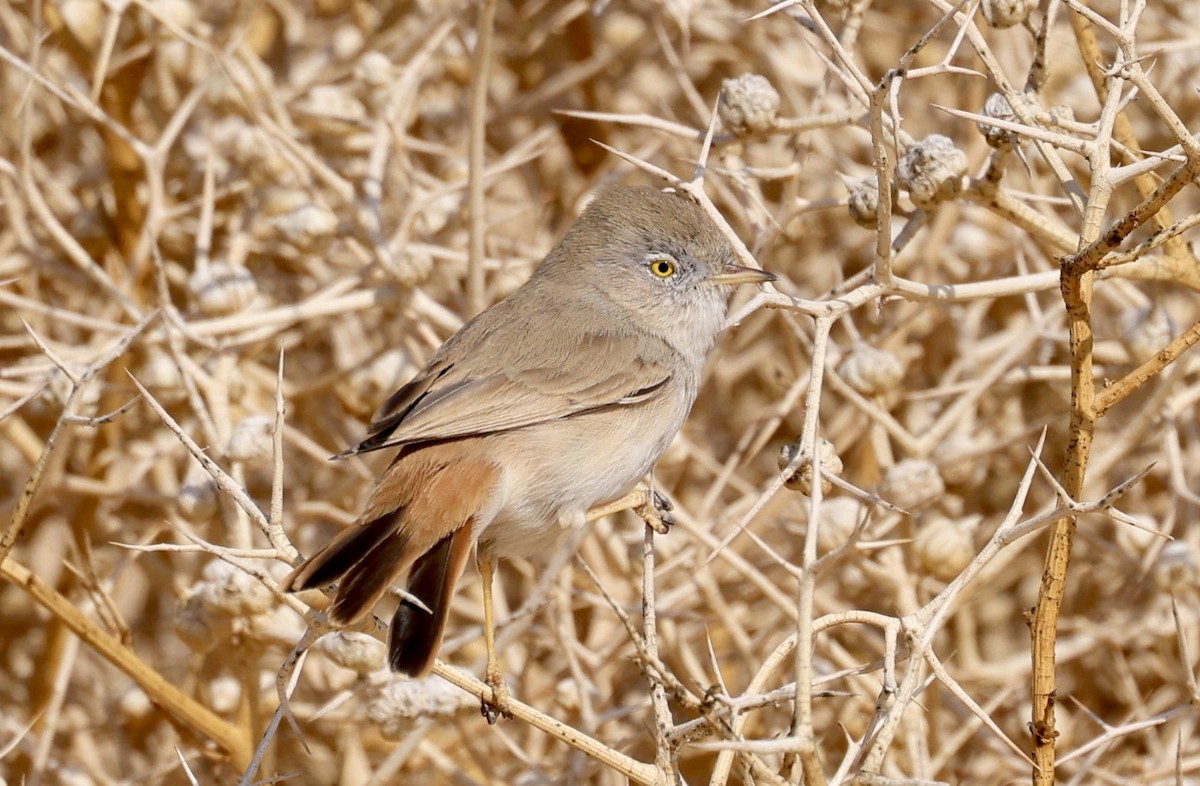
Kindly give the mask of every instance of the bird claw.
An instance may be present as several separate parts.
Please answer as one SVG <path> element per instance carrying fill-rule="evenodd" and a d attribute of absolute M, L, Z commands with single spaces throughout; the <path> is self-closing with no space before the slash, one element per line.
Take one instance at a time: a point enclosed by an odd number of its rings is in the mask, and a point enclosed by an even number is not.
<path fill-rule="evenodd" d="M 489 725 L 495 725 L 501 716 L 510 720 L 513 716 L 510 705 L 507 686 L 499 669 L 494 670 L 489 668 L 485 675 L 485 681 L 491 690 L 491 697 L 482 699 L 481 704 L 481 713 L 486 719 Z"/>
<path fill-rule="evenodd" d="M 673 509 L 673 503 L 659 492 L 650 490 L 648 501 L 636 507 L 635 512 L 658 534 L 667 534 L 672 526 L 676 523 L 674 517 L 671 513 Z"/>

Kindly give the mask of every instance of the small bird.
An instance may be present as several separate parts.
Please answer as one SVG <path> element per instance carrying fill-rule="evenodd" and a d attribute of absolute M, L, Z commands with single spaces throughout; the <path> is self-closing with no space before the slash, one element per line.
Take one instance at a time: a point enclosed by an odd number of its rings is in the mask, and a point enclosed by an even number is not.
<path fill-rule="evenodd" d="M 384 402 L 354 454 L 396 447 L 397 455 L 379 477 L 358 520 L 294 570 L 283 582 L 287 592 L 338 584 L 328 615 L 332 622 L 350 625 L 368 614 L 393 583 L 407 572 L 407 592 L 394 613 L 388 637 L 391 670 L 416 677 L 428 674 L 440 645 L 452 595 L 474 545 L 483 581 L 487 678 L 493 697 L 482 706 L 490 722 L 507 712 L 507 691 L 496 657 L 492 611 L 492 581 L 496 559 L 535 555 L 548 549 L 566 528 L 584 526 L 588 509 L 620 499 L 649 471 L 680 429 L 696 398 L 705 361 L 725 320 L 729 285 L 774 281 L 772 273 L 737 265 L 731 245 L 698 205 L 679 194 L 616 184 L 602 189 L 523 286 L 464 325 L 436 351 L 425 368 Z"/>

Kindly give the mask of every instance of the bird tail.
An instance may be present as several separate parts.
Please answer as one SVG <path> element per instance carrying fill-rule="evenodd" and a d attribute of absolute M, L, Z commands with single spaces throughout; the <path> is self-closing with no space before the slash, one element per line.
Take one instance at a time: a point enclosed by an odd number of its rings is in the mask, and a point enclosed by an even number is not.
<path fill-rule="evenodd" d="M 401 573 L 412 567 L 408 582 L 408 597 L 402 599 L 394 614 L 389 639 L 389 662 L 393 671 L 416 677 L 428 675 L 442 639 L 452 597 L 473 546 L 473 519 L 444 537 L 423 554 L 416 554 L 411 540 L 399 526 L 404 511 L 400 509 L 340 533 L 327 545 L 295 569 L 283 582 L 284 591 L 293 592 L 338 583 L 334 600 L 327 612 L 331 621 L 343 625 L 351 625 L 367 615 Z"/>
<path fill-rule="evenodd" d="M 450 604 L 458 581 L 463 571 L 474 541 L 472 537 L 473 521 L 469 519 L 466 524 L 443 538 L 431 549 L 416 560 L 408 584 L 408 597 L 402 599 L 393 616 L 389 637 L 389 663 L 393 671 L 421 678 L 429 673 L 442 639 Z"/>
<path fill-rule="evenodd" d="M 405 509 L 399 508 L 363 524 L 344 530 L 319 551 L 296 568 L 283 582 L 284 591 L 293 592 L 339 583 L 334 599 L 327 612 L 331 621 L 343 625 L 354 624 L 370 611 L 395 580 L 419 555 L 411 553 L 411 540 L 400 527 Z"/>
<path fill-rule="evenodd" d="M 442 638 L 452 596 L 475 541 L 476 529 L 488 525 L 478 517 L 493 507 L 500 472 L 491 462 L 465 460 L 457 444 L 437 444 L 400 454 L 377 482 L 367 503 L 362 522 L 338 534 L 327 545 L 295 569 L 282 583 L 286 592 L 338 584 L 328 615 L 332 622 L 350 626 L 368 614 L 392 584 L 408 571 L 409 598 L 403 599 L 395 613 L 389 640 L 389 660 L 393 670 L 415 676 L 427 675 Z"/>

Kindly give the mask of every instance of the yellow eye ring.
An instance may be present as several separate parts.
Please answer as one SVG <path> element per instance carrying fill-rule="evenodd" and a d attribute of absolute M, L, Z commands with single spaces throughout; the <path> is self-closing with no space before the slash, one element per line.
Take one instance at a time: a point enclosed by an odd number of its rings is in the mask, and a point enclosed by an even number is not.
<path fill-rule="evenodd" d="M 675 275 L 676 271 L 676 263 L 671 259 L 667 257 L 653 257 L 648 261 L 648 266 L 652 274 L 661 279 L 667 279 Z"/>

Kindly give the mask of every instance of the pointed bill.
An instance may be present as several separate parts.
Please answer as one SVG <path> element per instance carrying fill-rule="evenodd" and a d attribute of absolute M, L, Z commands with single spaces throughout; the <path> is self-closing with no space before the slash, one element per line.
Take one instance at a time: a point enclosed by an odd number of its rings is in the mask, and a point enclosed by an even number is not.
<path fill-rule="evenodd" d="M 778 276 L 763 270 L 734 264 L 727 264 L 717 273 L 711 276 L 709 280 L 718 285 L 727 286 L 743 284 L 757 284 L 776 281 Z"/>

